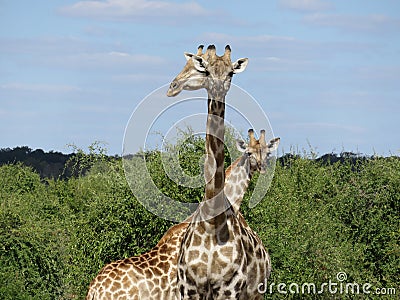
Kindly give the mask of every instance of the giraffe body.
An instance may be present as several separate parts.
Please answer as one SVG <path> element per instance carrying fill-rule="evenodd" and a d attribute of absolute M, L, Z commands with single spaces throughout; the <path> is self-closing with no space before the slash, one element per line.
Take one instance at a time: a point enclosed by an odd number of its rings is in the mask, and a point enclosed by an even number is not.
<path fill-rule="evenodd" d="M 172 226 L 153 249 L 139 256 L 128 258 L 110 263 L 101 269 L 99 273 L 90 285 L 86 300 L 141 300 L 162 299 L 171 300 L 175 299 L 176 291 L 176 263 L 179 250 L 183 235 L 188 225 L 188 220 L 179 224 Z"/>

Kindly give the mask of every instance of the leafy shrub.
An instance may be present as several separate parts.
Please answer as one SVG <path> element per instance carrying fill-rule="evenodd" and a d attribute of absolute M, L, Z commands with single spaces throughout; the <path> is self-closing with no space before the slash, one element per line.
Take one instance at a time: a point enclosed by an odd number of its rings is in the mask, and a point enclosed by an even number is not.
<path fill-rule="evenodd" d="M 104 264 L 114 260 L 140 254 L 154 246 L 172 223 L 161 219 L 150 213 L 133 196 L 125 178 L 121 159 L 106 156 L 102 148 L 93 147 L 87 155 L 82 151 L 69 162 L 70 166 L 76 166 L 73 176 L 66 179 L 41 180 L 39 175 L 21 164 L 0 166 L 0 299 L 83 299 L 90 281 Z M 273 270 L 270 282 L 287 284 L 312 282 L 320 284 L 329 280 L 336 281 L 337 272 L 345 272 L 348 276 L 347 282 L 371 283 L 375 287 L 395 287 L 399 292 L 400 256 L 400 215 L 400 161 L 398 157 L 364 159 L 359 161 L 328 163 L 307 158 L 303 155 L 287 155 L 276 168 L 274 179 L 264 199 L 254 209 L 249 209 L 248 202 L 257 177 L 252 180 L 242 206 L 242 210 L 248 223 L 260 236 L 271 254 Z M 166 195 L 189 202 L 202 201 L 203 188 L 190 189 L 180 186 L 169 179 L 161 164 L 161 152 L 152 151 L 140 154 L 145 159 L 154 182 Z M 203 154 L 204 140 L 187 138 L 179 150 L 179 159 L 186 174 L 195 175 L 202 171 L 199 162 Z M 278 294 L 275 288 L 274 293 L 265 295 L 266 299 L 297 298 L 317 298 L 321 295 Z M 351 295 L 335 295 L 324 294 L 323 298 L 351 298 Z M 372 300 L 377 295 L 368 295 Z"/>
<path fill-rule="evenodd" d="M 52 299 L 63 294 L 61 290 L 63 278 L 64 258 L 66 238 L 61 221 L 63 214 L 57 199 L 47 192 L 45 185 L 40 181 L 40 177 L 29 168 L 19 165 L 7 165 L 0 168 L 0 272 L 0 293 L 4 299 L 30 299 L 31 295 L 35 299 Z"/>

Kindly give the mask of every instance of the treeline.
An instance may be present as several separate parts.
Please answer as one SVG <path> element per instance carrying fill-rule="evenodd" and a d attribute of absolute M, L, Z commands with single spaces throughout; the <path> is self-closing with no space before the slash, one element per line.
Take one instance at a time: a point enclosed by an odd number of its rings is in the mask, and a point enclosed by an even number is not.
<path fill-rule="evenodd" d="M 69 154 L 53 151 L 46 152 L 41 149 L 34 150 L 27 146 L 19 146 L 21 147 L 9 148 L 0 148 L 0 165 L 21 163 L 32 168 L 39 174 L 41 178 L 60 178 L 65 179 L 70 177 L 79 175 L 79 172 L 89 171 L 87 169 L 83 170 L 81 166 L 75 165 L 82 163 L 80 157 L 84 154 L 82 150 L 75 147 L 75 152 Z M 343 163 L 349 163 L 353 165 L 366 160 L 372 159 L 374 157 L 348 152 L 341 152 L 340 154 L 330 153 L 317 157 L 309 158 L 325 164 L 333 164 L 338 162 Z M 295 157 L 295 156 L 299 157 L 302 155 L 288 153 L 278 158 L 278 162 L 282 165 L 287 161 Z M 94 143 L 91 147 L 89 156 L 97 151 L 101 150 L 98 144 Z M 111 159 L 120 158 L 117 156 L 107 156 L 104 152 L 102 155 Z"/>
<path fill-rule="evenodd" d="M 0 149 L 0 165 L 22 163 L 27 166 L 31 167 L 39 174 L 41 178 L 58 178 L 68 173 L 65 169 L 66 162 L 74 156 L 74 154 L 64 154 L 60 152 L 53 152 L 55 151 L 46 152 L 41 149 L 34 150 L 25 145 L 20 147 L 10 148 L 6 148 Z"/>
<path fill-rule="evenodd" d="M 89 154 L 85 154 L 82 149 L 79 149 L 74 146 L 74 152 L 69 154 L 53 151 L 46 152 L 41 149 L 34 150 L 27 146 L 23 146 L 12 148 L 4 148 L 0 149 L 0 166 L 10 164 L 16 164 L 21 163 L 26 166 L 30 167 L 39 174 L 42 179 L 47 178 L 58 178 L 65 179 L 73 176 L 77 176 L 88 171 L 88 166 L 82 166 L 82 158 L 85 156 L 94 158 L 96 151 L 102 151 L 98 143 L 94 143 L 89 148 Z M 118 156 L 109 156 L 108 159 L 118 158 Z M 105 153 L 101 154 L 106 157 Z"/>

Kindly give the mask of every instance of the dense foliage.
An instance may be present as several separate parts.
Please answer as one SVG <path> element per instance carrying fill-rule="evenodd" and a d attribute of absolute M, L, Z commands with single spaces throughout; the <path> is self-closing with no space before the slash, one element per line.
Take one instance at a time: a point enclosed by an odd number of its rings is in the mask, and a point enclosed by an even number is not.
<path fill-rule="evenodd" d="M 400 294 L 400 159 L 396 157 L 341 161 L 329 164 L 295 155 L 286 155 L 277 166 L 273 182 L 262 202 L 252 210 L 246 206 L 253 185 L 251 185 L 241 209 L 250 225 L 260 236 L 271 254 L 273 271 L 270 281 L 273 293 L 266 293 L 266 299 L 297 298 L 346 298 L 345 294 L 302 295 L 289 293 L 288 285 L 314 282 L 318 286 L 324 282 L 337 281 L 336 274 L 344 271 L 347 275 L 346 282 L 369 283 L 373 286 L 368 297 L 373 299 L 375 288 L 396 288 L 396 292 Z M 90 281 L 105 263 L 118 259 L 139 254 L 154 246 L 172 223 L 163 220 L 146 211 L 133 196 L 127 184 L 120 159 L 107 157 L 103 152 L 93 148 L 91 153 L 75 155 L 69 165 L 76 166 L 74 177 L 55 179 L 43 179 L 32 169 L 21 164 L 8 164 L 0 167 L 0 299 L 83 299 Z M 165 174 L 160 162 L 160 152 L 154 151 L 142 154 L 146 159 L 153 178 L 159 188 L 172 197 L 197 201 L 202 198 L 202 188 L 189 190 L 171 182 Z M 199 169 L 199 151 L 203 151 L 200 140 L 191 140 L 183 147 L 181 160 L 184 169 L 195 174 Z M 277 285 L 285 282 L 287 294 L 278 293 Z"/>

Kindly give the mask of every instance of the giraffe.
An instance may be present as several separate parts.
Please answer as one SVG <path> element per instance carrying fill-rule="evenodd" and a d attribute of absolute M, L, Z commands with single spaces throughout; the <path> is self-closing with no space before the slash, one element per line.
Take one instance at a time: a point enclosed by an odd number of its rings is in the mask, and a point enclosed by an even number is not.
<path fill-rule="evenodd" d="M 170 228 L 153 249 L 139 256 L 128 258 L 114 262 L 104 266 L 90 284 L 86 298 L 87 300 L 114 299 L 142 299 L 175 299 L 177 257 L 184 233 L 192 217 L 189 217 L 187 220 Z M 181 85 L 179 92 L 167 95 L 170 96 L 175 96 L 183 89 L 199 89 L 203 86 L 206 73 L 198 72 L 195 68 L 194 64 L 191 58 L 194 56 L 199 57 L 203 56 L 203 45 L 200 45 L 196 54 L 186 53 L 187 62 L 184 69 L 199 80 L 192 80 L 193 76 L 187 76 L 185 84 Z"/>
<path fill-rule="evenodd" d="M 180 245 L 189 220 L 174 225 L 167 231 L 154 248 L 147 252 L 141 255 L 120 260 L 113 262 L 104 266 L 90 284 L 86 299 L 87 300 L 141 300 L 162 299 L 171 300 L 175 299 L 176 290 L 176 263 Z"/>
<path fill-rule="evenodd" d="M 115 299 L 174 299 L 176 283 L 177 257 L 183 236 L 188 224 L 192 220 L 192 215 L 184 222 L 171 227 L 155 247 L 148 252 L 140 256 L 128 258 L 111 263 L 105 266 L 91 283 L 89 289 L 86 300 Z M 192 72 L 195 67 L 192 58 L 195 54 L 184 53 L 188 61 L 184 69 L 192 75 L 187 77 L 185 80 L 191 80 L 190 84 L 185 83 L 180 85 L 172 84 L 169 91 L 169 96 L 176 95 L 183 89 L 197 89 L 203 87 L 205 79 L 200 77 L 208 75 L 204 72 Z M 251 236 L 252 231 L 247 225 L 243 217 L 239 211 L 240 201 L 234 201 L 235 212 L 236 211 L 243 226 L 249 230 Z M 202 52 L 203 46 L 199 46 L 196 56 L 203 56 Z M 254 232 L 254 239 L 261 245 L 263 245 Z M 173 87 L 181 88 L 179 92 L 171 92 Z M 231 167 L 228 169 L 230 174 L 235 168 Z M 229 180 L 225 183 L 229 187 Z M 196 80 L 192 80 L 193 76 Z M 267 266 L 271 265 L 267 262 Z"/>
<path fill-rule="evenodd" d="M 258 170 L 261 174 L 265 173 L 272 152 L 276 150 L 280 142 L 280 138 L 275 138 L 266 143 L 265 138 L 265 130 L 260 130 L 260 139 L 256 140 L 254 136 L 254 132 L 251 128 L 248 132 L 250 141 L 248 146 L 242 141 L 237 142 L 238 150 L 244 153 L 225 172 L 226 177 L 224 189 L 225 194 L 232 206 L 242 227 L 241 239 L 245 248 L 246 262 L 246 268 L 245 272 L 247 276 L 246 283 L 246 288 L 233 299 L 238 299 L 259 300 L 263 299 L 262 291 L 271 273 L 271 262 L 270 257 L 261 240 L 258 236 L 247 224 L 243 216 L 239 211 L 243 198 L 253 174 Z M 231 294 L 225 291 L 225 295 Z"/>
<path fill-rule="evenodd" d="M 177 257 L 183 236 L 192 216 L 186 220 L 173 226 L 167 231 L 154 248 L 141 255 L 120 260 L 110 263 L 103 267 L 95 278 L 91 282 L 85 300 L 120 299 L 175 299 Z M 185 53 L 187 59 L 186 70 L 195 70 L 194 66 L 190 58 L 195 54 Z M 202 81 L 192 81 L 192 88 L 201 88 Z M 204 45 L 198 47 L 196 55 L 202 57 Z"/>
<path fill-rule="evenodd" d="M 99 273 L 90 285 L 86 300 L 142 299 L 143 300 L 157 299 L 176 300 L 177 287 L 177 259 L 182 239 L 192 217 L 191 215 L 187 220 L 170 228 L 164 235 L 153 249 L 139 256 L 124 259 L 113 262 L 103 267 Z M 263 172 L 272 151 L 276 149 L 279 143 L 279 138 L 271 140 L 268 145 L 264 141 L 265 135 L 261 130 L 260 141 L 255 140 L 251 129 L 249 131 L 250 142 L 248 146 L 243 142 L 237 142 L 238 149 L 244 153 L 226 170 L 224 190 L 227 197 L 244 228 L 245 243 L 249 248 L 257 246 L 248 252 L 253 255 L 248 255 L 247 269 L 250 274 L 257 274 L 262 276 L 253 276 L 252 281 L 254 285 L 248 288 L 246 299 L 262 299 L 262 295 L 257 292 L 257 284 L 263 283 L 271 271 L 269 255 L 264 248 L 260 239 L 250 228 L 245 221 L 239 210 L 242 200 L 252 176 L 256 171 Z"/>
<path fill-rule="evenodd" d="M 206 181 L 204 201 L 200 203 L 184 235 L 178 259 L 178 295 L 180 299 L 248 299 L 247 295 L 248 286 L 251 276 L 247 271 L 247 252 L 254 251 L 253 247 L 247 247 L 252 243 L 256 243 L 255 239 L 245 242 L 248 235 L 244 233 L 246 229 L 237 216 L 233 207 L 224 194 L 224 131 L 225 97 L 229 89 L 233 75 L 244 71 L 248 62 L 248 58 L 242 58 L 233 63 L 230 58 L 231 50 L 229 46 L 225 46 L 225 52 L 223 56 L 217 56 L 215 46 L 211 45 L 203 56 L 189 55 L 196 71 L 184 69 L 174 80 L 171 84 L 167 95 L 172 96 L 178 93 L 183 89 L 195 89 L 199 86 L 206 89 L 208 93 L 208 111 L 206 127 L 206 157 L 204 167 L 204 174 Z"/>

